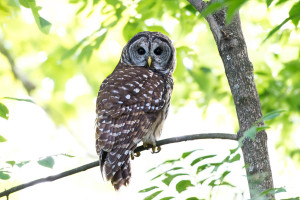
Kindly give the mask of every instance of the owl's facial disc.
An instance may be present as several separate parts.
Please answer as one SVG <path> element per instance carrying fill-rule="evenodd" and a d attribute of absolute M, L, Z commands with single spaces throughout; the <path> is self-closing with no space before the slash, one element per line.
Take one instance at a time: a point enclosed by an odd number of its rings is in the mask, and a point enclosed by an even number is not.
<path fill-rule="evenodd" d="M 143 66 L 147 65 L 147 63 L 149 52 L 149 40 L 147 37 L 143 36 L 139 38 L 131 43 L 129 47 L 129 51 L 130 63 L 139 66 Z"/>
<path fill-rule="evenodd" d="M 172 57 L 172 50 L 166 41 L 163 40 L 159 38 L 154 38 L 154 39 L 152 42 L 150 51 L 150 55 L 152 59 L 152 63 L 151 68 L 153 68 L 157 71 L 159 71 L 163 73 L 168 73 L 169 69 L 169 66 L 168 66 L 170 58 Z"/>

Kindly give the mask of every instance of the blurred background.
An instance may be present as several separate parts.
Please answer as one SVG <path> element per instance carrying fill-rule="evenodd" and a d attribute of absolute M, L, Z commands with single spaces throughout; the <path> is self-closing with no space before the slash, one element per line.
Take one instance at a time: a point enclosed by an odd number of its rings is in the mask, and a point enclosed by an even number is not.
<path fill-rule="evenodd" d="M 0 192 L 20 184 L 39 178 L 55 174 L 97 160 L 94 144 L 95 102 L 100 84 L 112 71 L 119 61 L 122 49 L 128 40 L 138 32 L 146 30 L 166 33 L 173 40 L 177 53 L 177 65 L 174 75 L 174 87 L 170 112 L 160 139 L 198 133 L 236 133 L 239 129 L 233 101 L 216 44 L 206 22 L 187 1 L 181 0 L 149 1 L 128 0 L 124 1 L 114 0 L 69 0 L 44 0 L 30 1 L 0 0 L 0 98 L 7 97 L 32 100 L 34 103 L 9 99 L 0 100 L 9 109 L 9 119 L 0 118 L 0 168 L 3 172 L 0 181 Z M 267 130 L 269 152 L 275 187 L 284 188 L 287 192 L 277 194 L 277 198 L 287 198 L 299 196 L 300 164 L 300 78 L 300 32 L 290 20 L 284 24 L 280 29 L 264 42 L 270 31 L 289 17 L 289 12 L 295 0 L 268 6 L 262 1 L 249 1 L 241 7 L 240 13 L 244 35 L 247 43 L 249 56 L 254 66 L 255 79 L 264 114 L 274 110 L 285 109 L 284 113 L 266 124 L 271 127 Z M 185 192 L 179 193 L 174 189 L 174 182 L 168 187 L 159 180 L 149 181 L 167 168 L 162 167 L 147 173 L 148 170 L 169 159 L 178 159 L 183 152 L 201 149 L 187 158 L 216 154 L 213 159 L 220 161 L 228 155 L 230 150 L 237 146 L 236 141 L 216 140 L 199 140 L 163 146 L 159 155 L 144 151 L 139 158 L 132 160 L 132 178 L 129 186 L 116 193 L 110 183 L 103 181 L 99 167 L 49 183 L 45 183 L 11 194 L 9 199 L 97 199 L 108 198 L 112 200 L 125 198 L 142 199 L 152 193 L 138 193 L 138 191 L 151 186 L 157 185 L 164 190 L 155 199 L 173 195 L 176 199 L 184 199 L 193 195 L 205 199 L 249 199 L 248 187 L 242 160 L 223 167 L 232 171 L 227 178 L 234 187 L 222 186 L 213 188 L 207 184 L 198 185 Z M 37 161 L 52 156 L 55 164 L 50 168 L 41 166 Z M 179 163 L 189 170 L 193 170 L 186 159 Z"/>

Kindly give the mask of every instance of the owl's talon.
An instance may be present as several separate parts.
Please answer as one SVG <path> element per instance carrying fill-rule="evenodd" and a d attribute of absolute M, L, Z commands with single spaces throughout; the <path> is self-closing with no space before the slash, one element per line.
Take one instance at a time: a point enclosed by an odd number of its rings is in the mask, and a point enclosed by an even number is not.
<path fill-rule="evenodd" d="M 136 152 L 134 155 L 136 157 L 138 157 L 142 154 L 140 152 Z"/>
<path fill-rule="evenodd" d="M 154 146 L 156 147 L 152 147 L 152 154 L 157 153 L 159 153 L 161 151 L 161 147 L 159 146 Z"/>
<path fill-rule="evenodd" d="M 142 154 L 139 152 L 134 152 L 136 153 L 131 153 L 131 159 L 134 160 L 134 157 L 138 157 Z"/>

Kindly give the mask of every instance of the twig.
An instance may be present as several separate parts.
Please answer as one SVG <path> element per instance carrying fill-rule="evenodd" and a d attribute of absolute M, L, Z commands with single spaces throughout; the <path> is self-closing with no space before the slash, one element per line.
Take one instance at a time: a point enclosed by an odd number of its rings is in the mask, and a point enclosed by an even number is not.
<path fill-rule="evenodd" d="M 37 179 L 33 181 L 13 187 L 0 193 L 0 197 L 8 196 L 13 193 L 31 186 L 45 182 L 49 182 L 69 176 L 95 167 L 99 165 L 99 161 L 95 161 L 88 164 L 83 165 L 79 167 L 63 172 L 56 175 L 50 176 L 43 178 Z M 201 133 L 203 134 L 198 134 L 182 136 L 171 138 L 161 140 L 156 142 L 157 146 L 162 146 L 168 144 L 181 142 L 186 141 L 201 139 L 222 139 L 237 140 L 237 138 L 236 134 L 216 133 Z M 150 147 L 146 147 L 140 146 L 135 149 L 135 152 L 139 151 L 140 152 L 152 148 Z"/>
<path fill-rule="evenodd" d="M 28 93 L 29 94 L 36 87 L 25 75 L 21 74 L 17 67 L 13 58 L 9 51 L 7 50 L 3 44 L 3 41 L 0 41 L 0 53 L 2 53 L 7 59 L 10 65 L 11 65 L 11 69 L 13 74 L 15 78 L 21 81 L 24 87 Z"/>
<path fill-rule="evenodd" d="M 209 26 L 216 41 L 218 46 L 222 36 L 220 26 L 212 14 L 208 14 L 205 18 L 209 24 Z M 201 13 L 208 7 L 208 5 L 214 2 L 214 0 L 211 0 L 207 3 L 202 0 L 187 0 L 193 7 Z"/>
<path fill-rule="evenodd" d="M 181 136 L 177 137 L 169 138 L 158 141 L 156 143 L 157 146 L 162 146 L 168 144 L 181 142 L 186 141 L 201 139 L 222 139 L 237 140 L 237 136 L 235 134 L 221 133 L 200 133 L 202 134 L 197 134 Z M 141 152 L 141 151 L 150 149 L 153 148 L 148 146 L 146 147 L 142 146 L 137 147 L 134 152 Z"/>

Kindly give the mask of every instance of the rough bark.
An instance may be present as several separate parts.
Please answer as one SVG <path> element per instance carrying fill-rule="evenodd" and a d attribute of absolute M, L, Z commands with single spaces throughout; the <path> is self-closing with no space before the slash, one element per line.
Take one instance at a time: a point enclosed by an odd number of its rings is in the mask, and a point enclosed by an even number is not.
<path fill-rule="evenodd" d="M 238 133 L 238 138 L 242 137 L 244 132 L 252 126 L 262 115 L 261 106 L 254 79 L 253 66 L 248 56 L 246 43 L 243 36 L 239 14 L 237 13 L 230 24 L 226 25 L 226 9 L 224 8 L 206 17 L 218 48 L 219 53 L 222 59 L 227 77 L 234 101 L 240 129 Z M 255 135 L 255 140 L 245 139 L 242 146 L 244 161 L 247 166 L 246 170 L 250 193 L 251 198 L 257 198 L 260 193 L 268 189 L 273 188 L 273 182 L 267 146 L 267 135 L 265 131 L 260 131 Z M 208 4 L 200 0 L 187 0 L 201 13 L 206 7 Z M 274 199 L 274 194 L 261 197 L 263 199 Z"/>

